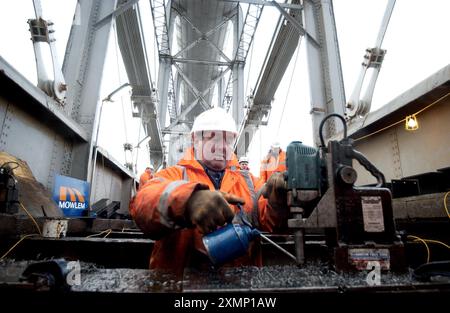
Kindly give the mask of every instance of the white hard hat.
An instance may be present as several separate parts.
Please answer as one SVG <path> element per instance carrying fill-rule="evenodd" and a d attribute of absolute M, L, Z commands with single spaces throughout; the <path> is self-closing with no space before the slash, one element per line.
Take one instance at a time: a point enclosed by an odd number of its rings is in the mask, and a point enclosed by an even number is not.
<path fill-rule="evenodd" d="M 150 165 L 149 168 L 153 171 L 154 170 L 154 166 L 152 165 Z"/>
<path fill-rule="evenodd" d="M 272 143 L 271 148 L 275 148 L 273 149 L 280 148 L 281 147 L 280 143 L 277 141 L 276 141 Z"/>
<path fill-rule="evenodd" d="M 232 134 L 237 134 L 237 131 L 235 122 L 231 115 L 226 112 L 223 108 L 216 107 L 205 111 L 196 117 L 193 126 L 191 130 L 191 134 L 195 132 L 202 131 L 224 131 L 234 133 Z"/>
<path fill-rule="evenodd" d="M 239 163 L 243 162 L 247 162 L 248 163 L 249 162 L 249 158 L 245 156 L 243 156 L 239 159 Z"/>

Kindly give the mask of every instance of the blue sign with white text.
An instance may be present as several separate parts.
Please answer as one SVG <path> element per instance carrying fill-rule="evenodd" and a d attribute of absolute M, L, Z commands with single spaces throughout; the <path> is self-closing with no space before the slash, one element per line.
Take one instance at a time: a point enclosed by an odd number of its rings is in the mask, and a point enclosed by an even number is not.
<path fill-rule="evenodd" d="M 70 177 L 59 175 L 55 175 L 55 182 L 53 192 L 53 199 L 56 203 L 62 210 L 65 216 L 74 216 L 79 217 L 88 215 L 89 201 L 89 184 L 88 182 Z"/>

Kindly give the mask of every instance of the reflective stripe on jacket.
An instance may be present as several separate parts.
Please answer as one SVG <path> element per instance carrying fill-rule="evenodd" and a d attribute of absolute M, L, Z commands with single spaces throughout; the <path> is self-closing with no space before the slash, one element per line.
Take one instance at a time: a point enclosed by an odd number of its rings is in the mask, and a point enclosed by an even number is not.
<path fill-rule="evenodd" d="M 260 179 L 262 183 L 268 182 L 267 181 L 274 172 L 283 172 L 287 170 L 286 165 L 286 153 L 283 151 L 281 149 L 278 155 L 273 155 L 270 151 L 269 153 L 266 157 L 261 163 L 260 174 Z"/>
<path fill-rule="evenodd" d="M 194 191 L 202 189 L 215 190 L 213 185 L 200 163 L 194 159 L 192 147 L 177 165 L 167 168 L 156 173 L 154 178 L 143 187 L 139 191 L 130 204 L 130 213 L 141 230 L 151 238 L 156 240 L 150 260 L 150 268 L 155 268 L 171 270 L 180 275 L 185 267 L 196 266 L 191 263 L 198 259 L 193 255 L 200 253 L 205 254 L 205 249 L 202 242 L 202 236 L 196 228 L 186 228 L 188 224 L 185 208 L 187 201 Z M 262 230 L 271 231 L 280 226 L 282 222 L 263 197 L 256 199 L 258 192 L 262 185 L 252 174 L 246 171 L 240 171 L 235 156 L 229 161 L 222 181 L 220 191 L 233 194 L 245 200 L 244 210 L 248 217 Z M 261 265 L 261 255 L 258 243 L 254 242 L 248 254 L 234 261 L 231 265 L 235 266 L 242 265 Z M 237 213 L 237 207 L 231 206 Z"/>

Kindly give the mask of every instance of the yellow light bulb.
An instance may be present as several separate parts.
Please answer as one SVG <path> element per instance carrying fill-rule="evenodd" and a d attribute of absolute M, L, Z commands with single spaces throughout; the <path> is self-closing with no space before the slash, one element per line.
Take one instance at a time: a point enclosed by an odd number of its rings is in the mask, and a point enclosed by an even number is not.
<path fill-rule="evenodd" d="M 419 127 L 416 116 L 414 115 L 410 115 L 405 118 L 405 129 L 409 131 L 413 131 L 418 129 Z"/>

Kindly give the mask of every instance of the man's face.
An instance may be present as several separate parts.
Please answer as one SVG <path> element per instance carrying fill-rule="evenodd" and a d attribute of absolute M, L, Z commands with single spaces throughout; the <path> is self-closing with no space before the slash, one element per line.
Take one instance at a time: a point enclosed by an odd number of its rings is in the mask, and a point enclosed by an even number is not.
<path fill-rule="evenodd" d="M 241 170 L 249 170 L 248 162 L 241 162 L 240 165 Z"/>
<path fill-rule="evenodd" d="M 231 133 L 222 131 L 205 131 L 201 132 L 194 133 L 194 144 L 195 156 L 197 160 L 202 161 L 204 165 L 213 170 L 219 171 L 225 169 L 228 161 L 231 160 L 233 143 L 235 139 L 235 135 Z"/>
<path fill-rule="evenodd" d="M 273 147 L 271 148 L 272 154 L 276 155 L 279 154 L 280 150 L 280 148 L 278 147 Z"/>

